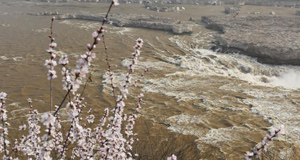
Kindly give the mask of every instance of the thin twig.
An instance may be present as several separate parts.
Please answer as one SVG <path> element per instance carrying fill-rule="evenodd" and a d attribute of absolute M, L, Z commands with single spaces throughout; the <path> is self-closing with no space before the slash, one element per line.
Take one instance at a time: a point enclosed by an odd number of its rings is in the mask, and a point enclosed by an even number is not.
<path fill-rule="evenodd" d="M 82 92 L 80 93 L 80 97 L 84 94 L 85 88 L 86 90 L 87 84 L 88 82 L 92 82 L 92 78 L 91 80 L 92 74 L 90 73 L 84 85 Z"/>
<path fill-rule="evenodd" d="M 68 90 L 66 94 L 61 102 L 61 103 L 58 108 L 53 115 L 54 116 L 56 115 L 61 108 L 63 104 L 73 87 L 71 86 Z M 103 27 L 107 19 L 108 15 L 111 10 L 112 7 L 114 3 L 114 1 L 112 1 L 105 17 L 102 22 L 102 26 L 100 27 Z M 94 45 L 97 44 L 97 41 L 95 37 L 93 44 L 90 48 L 89 51 L 92 51 L 94 49 Z"/>
<path fill-rule="evenodd" d="M 50 77 L 50 112 L 52 112 L 53 100 L 53 92 L 52 81 L 52 77 Z M 52 38 L 53 34 L 53 24 L 54 18 L 51 19 L 50 33 L 50 37 L 51 41 L 50 39 L 51 42 L 50 43 L 54 42 L 53 41 L 53 36 Z M 51 60 L 52 58 L 52 56 L 50 55 Z"/>
<path fill-rule="evenodd" d="M 64 102 L 68 96 L 71 90 L 72 90 L 72 85 L 66 94 L 61 102 L 61 103 L 58 108 L 53 115 L 54 117 L 56 115 L 61 108 Z"/>
<path fill-rule="evenodd" d="M 115 87 L 113 83 L 113 74 L 111 72 L 111 66 L 109 62 L 109 59 L 107 50 L 108 50 L 105 39 L 104 34 L 102 34 L 102 37 L 103 41 L 102 41 L 104 46 L 104 50 L 106 57 L 105 59 L 107 64 L 107 69 L 109 76 L 113 95 L 115 103 L 116 106 L 117 102 L 115 91 Z M 106 15 L 104 19 L 103 20 L 101 28 L 103 26 L 106 21 L 108 17 L 108 13 L 109 13 L 114 3 L 113 0 Z"/>
<path fill-rule="evenodd" d="M 52 93 L 53 95 L 52 82 L 52 77 L 50 80 L 50 112 L 52 112 L 53 100 L 53 96 Z"/>

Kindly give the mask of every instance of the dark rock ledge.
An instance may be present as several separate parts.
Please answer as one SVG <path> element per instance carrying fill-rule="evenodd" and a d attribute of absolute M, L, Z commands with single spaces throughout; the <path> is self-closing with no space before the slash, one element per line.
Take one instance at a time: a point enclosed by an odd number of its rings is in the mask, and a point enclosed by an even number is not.
<path fill-rule="evenodd" d="M 191 33 L 193 28 L 194 24 L 193 22 L 185 21 L 180 21 L 175 19 L 158 17 L 158 16 L 147 15 L 129 14 L 111 14 L 109 17 L 108 21 L 112 24 L 119 27 L 134 27 L 143 28 L 154 29 L 170 31 L 174 33 L 174 34 L 178 34 Z M 66 19 L 76 19 L 93 21 L 97 21 L 101 22 L 104 16 L 103 14 L 90 14 L 80 13 L 77 13 L 73 14 L 66 14 L 58 15 L 57 19 L 61 20 Z"/>
<path fill-rule="evenodd" d="M 220 32 L 220 34 L 216 36 L 216 46 L 214 49 L 220 48 L 222 52 L 239 52 L 239 53 L 255 57 L 262 63 L 277 64 L 281 64 L 300 65 L 300 18 L 293 18 L 269 16 L 251 17 L 237 17 L 235 18 L 231 16 L 207 16 L 202 18 L 202 22 L 204 22 L 208 28 L 216 30 Z"/>

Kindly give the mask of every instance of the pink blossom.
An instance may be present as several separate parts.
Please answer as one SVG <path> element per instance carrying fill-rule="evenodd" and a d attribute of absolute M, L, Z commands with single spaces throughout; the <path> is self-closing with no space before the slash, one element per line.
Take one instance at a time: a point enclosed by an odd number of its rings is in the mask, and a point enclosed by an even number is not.
<path fill-rule="evenodd" d="M 101 40 L 99 37 L 96 39 L 96 44 L 98 44 Z"/>
<path fill-rule="evenodd" d="M 19 130 L 25 130 L 27 126 L 25 124 L 20 126 L 19 125 Z"/>
<path fill-rule="evenodd" d="M 86 117 L 86 118 L 88 122 L 89 123 L 93 123 L 95 118 L 95 116 L 94 115 L 90 115 Z"/>
<path fill-rule="evenodd" d="M 77 79 L 76 80 L 72 80 L 71 83 L 73 87 L 73 93 L 74 93 L 79 89 L 82 82 L 80 81 L 82 80 Z"/>
<path fill-rule="evenodd" d="M 86 55 L 82 55 L 83 58 L 81 59 L 79 59 L 76 61 L 77 63 L 76 67 L 79 69 L 86 65 L 86 61 L 84 60 L 86 57 Z"/>
<path fill-rule="evenodd" d="M 49 80 L 57 78 L 56 71 L 54 70 L 48 70 L 47 79 Z"/>
<path fill-rule="evenodd" d="M 2 117 L 0 117 L 0 120 L 6 121 L 7 119 L 7 110 L 3 109 L 0 110 L 2 113 Z"/>
<path fill-rule="evenodd" d="M 51 156 L 50 158 L 51 154 L 50 156 L 51 152 L 46 152 L 44 155 L 43 159 L 46 160 L 52 160 Z"/>
<path fill-rule="evenodd" d="M 143 45 L 143 40 L 140 38 L 139 37 L 136 41 L 137 44 L 139 45 Z"/>
<path fill-rule="evenodd" d="M 279 133 L 279 132 L 283 131 L 284 134 L 284 127 L 283 125 L 278 129 L 273 128 L 275 127 L 271 127 L 270 132 L 272 134 L 268 134 L 265 136 L 260 144 L 256 145 L 257 146 L 253 148 L 253 152 L 247 152 L 245 156 L 245 160 L 251 160 L 253 156 L 254 157 L 258 157 L 260 153 L 260 149 L 261 150 L 267 151 L 268 146 L 272 141 L 273 138 L 278 137 Z"/>
<path fill-rule="evenodd" d="M 249 157 L 253 157 L 254 155 L 254 153 L 252 152 L 246 152 L 246 155 L 244 156 Z"/>
<path fill-rule="evenodd" d="M 7 96 L 8 95 L 4 92 L 1 92 L 0 95 L 0 100 L 5 100 Z"/>
<path fill-rule="evenodd" d="M 86 65 L 82 67 L 80 71 L 80 77 L 83 77 L 81 78 L 85 77 L 88 72 L 89 72 L 88 67 L 87 65 Z"/>
<path fill-rule="evenodd" d="M 56 54 L 54 53 L 51 54 L 51 59 L 52 59 L 56 58 Z"/>
<path fill-rule="evenodd" d="M 145 97 L 144 96 L 144 94 L 142 93 L 140 93 L 138 97 L 139 98 Z"/>
<path fill-rule="evenodd" d="M 41 117 L 41 123 L 42 121 L 43 125 L 48 126 L 52 125 L 53 126 L 56 119 L 56 117 L 55 117 L 50 113 L 44 113 Z"/>
<path fill-rule="evenodd" d="M 87 44 L 87 47 L 90 51 L 91 47 L 91 44 Z"/>
<path fill-rule="evenodd" d="M 28 135 L 16 140 L 13 147 L 9 147 L 14 151 L 23 153 L 29 159 L 43 159 L 47 160 L 58 159 L 66 159 L 66 149 L 70 153 L 72 158 L 78 157 L 82 159 L 93 159 L 98 152 L 102 159 L 133 159 L 132 150 L 136 135 L 133 131 L 137 115 L 133 114 L 124 114 L 124 110 L 126 105 L 124 101 L 127 97 L 129 93 L 129 86 L 132 76 L 131 74 L 138 59 L 137 57 L 143 44 L 143 40 L 139 39 L 136 42 L 136 49 L 133 55 L 130 70 L 126 75 L 120 88 L 120 94 L 117 99 L 116 106 L 113 106 L 111 111 L 106 108 L 104 113 L 99 122 L 96 128 L 88 128 L 92 125 L 85 124 L 81 115 L 85 108 L 86 103 L 82 103 L 84 99 L 81 94 L 74 94 L 80 86 L 86 75 L 89 71 L 89 67 L 93 59 L 96 58 L 96 54 L 90 51 L 97 46 L 87 45 L 89 51 L 83 54 L 77 62 L 77 68 L 72 72 L 64 67 L 69 63 L 67 56 L 63 55 L 58 62 L 63 65 L 62 72 L 64 89 L 69 90 L 72 86 L 74 97 L 72 101 L 68 96 L 69 103 L 66 105 L 67 110 L 68 120 L 71 120 L 70 128 L 64 128 L 63 131 L 68 131 L 65 137 L 61 131 L 60 118 L 59 114 L 44 113 L 38 117 L 38 111 L 33 109 L 32 100 L 28 98 L 29 106 L 28 125 L 22 124 L 19 129 L 28 131 Z M 53 60 L 56 56 L 53 49 L 57 46 L 52 35 L 52 24 L 50 37 L 51 41 L 48 52 L 50 53 L 51 59 L 45 61 L 45 65 L 49 68 L 48 73 L 48 79 L 52 79 L 57 77 L 54 67 L 58 64 Z M 4 120 L 4 125 L 0 127 L 4 136 L 0 136 L 1 145 L 0 150 L 3 151 L 6 145 L 8 146 L 10 142 L 5 137 L 8 133 L 8 129 L 4 127 L 10 125 L 5 121 L 7 118 L 7 111 L 1 107 L 1 119 Z M 94 45 L 100 41 L 99 32 L 95 32 L 91 34 L 94 38 Z M 88 115 L 85 120 L 89 123 L 95 122 L 95 115 Z M 0 96 L 1 101 L 0 105 L 3 105 L 7 95 L 1 91 Z M 112 88 L 116 87 L 113 83 L 113 73 L 109 71 L 109 76 Z M 41 127 L 41 123 L 46 126 L 45 134 L 40 134 Z M 138 97 L 138 106 L 140 104 L 144 95 L 140 94 Z M 113 0 L 113 5 L 119 5 L 118 0 Z M 172 155 L 170 160 L 177 160 L 176 156 Z M 101 34 L 104 30 L 103 26 L 100 27 Z M 11 157 L 6 158 L 6 154 L 4 159 L 14 159 Z M 61 106 L 55 106 L 58 111 Z M 108 117 L 110 111 L 114 113 Z M 88 113 L 92 112 L 89 109 Z M 52 21 L 55 20 L 53 16 Z M 70 93 L 68 92 L 65 97 Z M 8 154 L 13 156 L 14 154 Z"/>
<path fill-rule="evenodd" d="M 30 98 L 28 98 L 27 101 L 28 103 L 32 103 L 32 99 Z"/>
<path fill-rule="evenodd" d="M 59 64 L 64 65 L 64 66 L 68 64 L 69 63 L 68 56 L 66 55 L 62 55 L 62 56 L 59 60 Z"/>
<path fill-rule="evenodd" d="M 96 31 L 92 33 L 93 38 L 97 38 L 98 37 L 98 33 Z"/>
<path fill-rule="evenodd" d="M 116 6 L 120 4 L 119 3 L 118 0 L 113 0 L 113 4 Z"/>
<path fill-rule="evenodd" d="M 95 53 L 91 53 L 90 57 L 93 59 L 97 58 L 96 57 L 96 54 Z"/>
<path fill-rule="evenodd" d="M 172 156 L 167 158 L 167 160 L 177 160 L 177 156 L 176 156 L 173 154 Z"/>
<path fill-rule="evenodd" d="M 49 47 L 52 48 L 56 48 L 57 47 L 57 43 L 52 42 L 52 43 L 49 44 Z"/>
<path fill-rule="evenodd" d="M 252 158 L 245 156 L 245 160 L 252 160 Z"/>
<path fill-rule="evenodd" d="M 45 50 L 49 53 L 53 53 L 55 51 L 51 48 L 47 49 L 49 50 Z"/>
<path fill-rule="evenodd" d="M 48 67 L 46 68 L 51 68 L 57 65 L 57 62 L 53 60 L 49 59 L 51 60 L 45 60 L 45 64 L 44 65 Z"/>
<path fill-rule="evenodd" d="M 80 70 L 78 69 L 76 69 L 73 71 L 76 77 L 79 77 L 80 75 Z"/>

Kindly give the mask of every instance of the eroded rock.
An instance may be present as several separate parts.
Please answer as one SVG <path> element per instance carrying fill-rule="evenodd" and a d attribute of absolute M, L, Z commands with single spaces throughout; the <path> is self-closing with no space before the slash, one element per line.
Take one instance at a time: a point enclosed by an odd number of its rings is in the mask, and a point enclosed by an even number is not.
<path fill-rule="evenodd" d="M 176 34 L 178 34 L 191 33 L 193 28 L 193 23 L 192 22 L 184 21 L 179 21 L 175 19 L 169 18 L 164 18 L 156 16 L 148 15 L 126 14 L 111 14 L 109 17 L 108 21 L 112 23 L 114 25 L 120 27 L 132 27 L 145 28 L 163 30 L 170 31 Z M 58 16 L 59 21 L 60 20 L 67 19 L 78 19 L 85 20 L 98 21 L 102 21 L 102 20 L 105 15 L 103 14 L 94 14 L 80 13 L 76 13 L 74 14 L 63 14 Z"/>
<path fill-rule="evenodd" d="M 208 17 L 202 17 L 202 21 L 207 24 L 207 27 L 219 31 L 220 33 L 216 38 L 216 45 L 221 48 L 223 52 L 230 52 L 228 53 L 236 52 L 250 56 L 257 57 L 259 61 L 266 63 L 277 64 L 283 64 L 300 65 L 300 18 L 275 17 L 271 16 L 247 17 L 238 17 L 234 18 L 231 16 L 212 16 Z"/>

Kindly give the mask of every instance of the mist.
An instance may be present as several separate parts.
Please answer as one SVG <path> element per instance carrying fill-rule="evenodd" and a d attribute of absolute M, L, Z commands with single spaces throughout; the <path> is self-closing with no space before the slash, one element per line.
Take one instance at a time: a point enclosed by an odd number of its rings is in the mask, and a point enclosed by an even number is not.
<path fill-rule="evenodd" d="M 300 88 L 300 71 L 295 69 L 292 69 L 287 72 L 281 75 L 275 79 L 272 83 L 273 84 L 279 86 L 287 87 L 292 88 Z"/>

